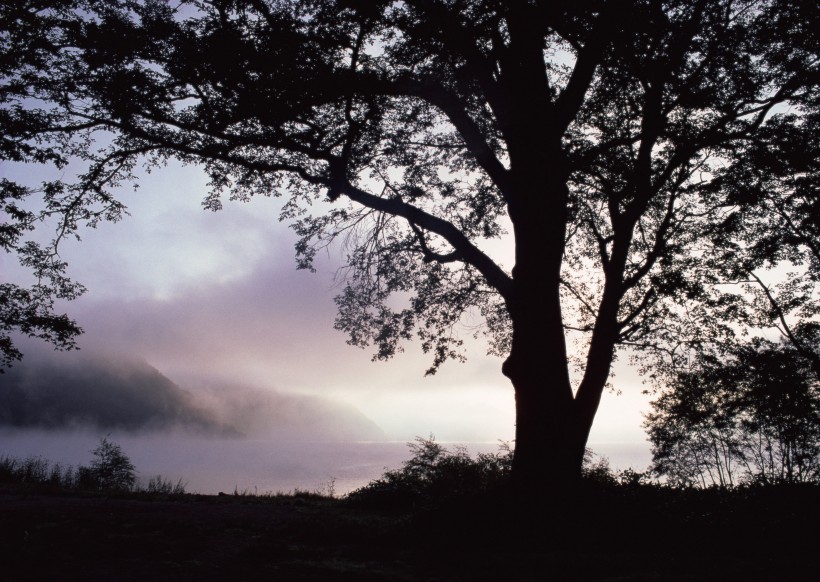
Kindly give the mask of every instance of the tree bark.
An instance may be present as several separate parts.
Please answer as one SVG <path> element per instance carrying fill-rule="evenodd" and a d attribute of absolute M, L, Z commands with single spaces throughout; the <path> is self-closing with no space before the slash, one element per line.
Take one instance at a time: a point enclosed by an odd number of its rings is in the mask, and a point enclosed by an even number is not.
<path fill-rule="evenodd" d="M 546 491 L 569 488 L 580 476 L 585 442 L 577 428 L 575 403 L 569 374 L 560 296 L 560 278 L 563 255 L 568 191 L 561 172 L 554 171 L 560 164 L 560 154 L 557 148 L 551 152 L 530 148 L 526 167 L 515 176 L 516 193 L 529 191 L 530 196 L 518 196 L 509 206 L 516 239 L 516 255 L 511 296 L 507 303 L 512 323 L 512 347 L 502 370 L 514 385 L 516 404 L 516 428 L 513 479 L 516 488 L 526 501 L 543 498 Z M 543 191 L 532 191 L 532 183 L 547 186 Z M 553 169 L 553 176 L 544 176 L 546 167 Z M 520 162 L 522 156 L 511 158 Z"/>

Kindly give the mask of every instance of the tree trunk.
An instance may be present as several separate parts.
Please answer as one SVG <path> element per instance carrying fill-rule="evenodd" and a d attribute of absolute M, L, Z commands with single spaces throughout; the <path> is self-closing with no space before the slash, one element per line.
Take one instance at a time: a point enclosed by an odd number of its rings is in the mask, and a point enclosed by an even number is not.
<path fill-rule="evenodd" d="M 547 491 L 570 487 L 580 476 L 586 437 L 578 428 L 576 409 L 569 373 L 560 298 L 560 272 L 563 255 L 564 217 L 543 207 L 530 209 L 512 217 L 516 228 L 516 264 L 513 270 L 513 297 L 508 303 L 513 328 L 511 352 L 502 369 L 514 386 L 516 402 L 516 428 L 513 478 L 516 488 L 529 499 L 536 499 Z"/>
<path fill-rule="evenodd" d="M 585 450 L 595 411 L 589 409 L 585 402 L 574 398 L 568 376 L 566 356 L 542 337 L 539 341 L 532 342 L 526 358 L 516 359 L 511 358 L 505 363 L 504 372 L 511 380 L 515 389 L 516 416 L 515 449 L 512 468 L 514 487 L 526 504 L 541 498 L 546 503 L 561 503 L 577 489 L 580 481 Z"/>
<path fill-rule="evenodd" d="M 513 477 L 517 491 L 529 500 L 541 497 L 563 498 L 578 486 L 588 437 L 609 373 L 613 352 L 616 303 L 605 297 L 598 323 L 599 327 L 594 334 L 584 377 L 576 395 L 570 381 L 560 296 L 560 256 L 550 256 L 549 250 L 530 243 L 520 248 L 539 248 L 535 253 L 518 252 L 514 271 L 514 298 L 509 305 L 513 329 L 512 348 L 503 370 L 514 386 L 516 402 L 516 434 Z M 557 243 L 544 235 L 548 246 Z M 533 229 L 529 232 L 544 232 Z"/>
<path fill-rule="evenodd" d="M 548 379 L 550 375 L 545 366 L 540 365 L 537 378 L 534 382 L 529 378 L 514 380 L 516 403 L 516 434 L 513 473 L 514 484 L 517 490 L 529 497 L 568 491 L 575 485 L 580 477 L 586 440 L 582 439 L 575 420 L 574 400 L 555 397 L 564 390 L 556 390 Z"/>
<path fill-rule="evenodd" d="M 591 419 L 580 415 L 570 382 L 560 296 L 560 285 L 570 200 L 567 180 L 571 170 L 564 149 L 563 130 L 550 109 L 543 106 L 549 95 L 549 82 L 543 74 L 543 38 L 521 12 L 511 23 L 511 46 L 503 66 L 502 84 L 507 84 L 509 105 L 499 120 L 508 146 L 511 186 L 507 193 L 508 210 L 514 233 L 516 249 L 512 295 L 506 299 L 512 325 L 512 347 L 502 370 L 514 385 L 516 404 L 515 450 L 512 469 L 515 488 L 526 502 L 541 499 L 560 500 L 560 493 L 570 491 L 580 478 L 585 447 Z"/>

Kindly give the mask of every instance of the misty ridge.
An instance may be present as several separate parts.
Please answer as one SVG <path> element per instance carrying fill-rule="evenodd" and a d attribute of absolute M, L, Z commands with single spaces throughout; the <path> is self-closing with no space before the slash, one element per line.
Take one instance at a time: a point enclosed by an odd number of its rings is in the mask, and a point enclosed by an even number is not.
<path fill-rule="evenodd" d="M 345 441 L 357 440 L 385 440 L 385 434 L 377 425 L 354 407 L 318 397 L 284 393 L 269 389 L 239 385 L 223 380 L 208 379 L 183 388 L 145 361 L 129 356 L 80 353 L 51 353 L 41 351 L 28 353 L 26 359 L 0 375 L 0 428 L 57 430 L 91 428 L 137 433 L 171 431 L 180 431 L 222 438 L 274 438 L 284 440 Z"/>

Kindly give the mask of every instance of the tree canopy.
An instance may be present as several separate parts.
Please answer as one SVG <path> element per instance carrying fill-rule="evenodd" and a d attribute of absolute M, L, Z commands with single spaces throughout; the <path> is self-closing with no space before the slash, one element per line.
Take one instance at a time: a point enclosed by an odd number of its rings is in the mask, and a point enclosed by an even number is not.
<path fill-rule="evenodd" d="M 479 315 L 493 351 L 506 357 L 503 369 L 515 388 L 517 417 L 513 475 L 530 488 L 579 475 L 586 440 L 619 345 L 647 349 L 676 359 L 682 347 L 733 335 L 733 322 L 750 323 L 745 295 L 722 292 L 722 284 L 751 280 L 761 269 L 790 261 L 796 273 L 774 300 L 786 319 L 796 309 L 805 324 L 815 317 L 810 301 L 817 275 L 816 251 L 818 55 L 818 7 L 811 1 L 760 0 L 508 1 L 492 0 L 183 0 L 175 4 L 159 0 L 23 0 L 3 7 L 3 151 L 10 160 L 63 164 L 80 159 L 85 165 L 77 180 L 43 185 L 44 212 L 62 217 L 58 238 L 91 221 L 119 218 L 122 208 L 111 188 L 170 158 L 201 165 L 212 181 L 204 206 L 219 210 L 224 198 L 242 200 L 259 194 L 284 198 L 282 215 L 298 232 L 297 265 L 310 269 L 316 251 L 339 240 L 346 250 L 347 271 L 336 323 L 354 345 L 373 346 L 377 360 L 391 358 L 415 334 L 432 357 L 431 373 L 447 360 L 463 356 L 457 327 L 468 316 Z M 15 211 L 13 192 L 32 193 L 32 186 L 3 185 L 13 234 L 38 217 Z M 487 250 L 487 241 L 503 236 L 514 245 L 514 265 L 503 264 Z M 24 250 L 12 233 L 5 249 Z"/>
<path fill-rule="evenodd" d="M 735 350 L 724 360 L 705 355 L 689 370 L 679 372 L 675 381 L 654 400 L 645 423 L 653 446 L 653 471 L 678 485 L 730 486 L 742 483 L 791 483 L 820 481 L 820 381 L 811 370 L 811 362 L 789 342 L 778 344 L 759 339 Z"/>

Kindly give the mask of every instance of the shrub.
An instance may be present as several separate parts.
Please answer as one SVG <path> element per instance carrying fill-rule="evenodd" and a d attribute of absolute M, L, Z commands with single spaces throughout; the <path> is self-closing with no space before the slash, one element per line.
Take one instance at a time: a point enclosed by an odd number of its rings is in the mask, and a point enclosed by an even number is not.
<path fill-rule="evenodd" d="M 609 486 L 614 486 L 619 482 L 618 477 L 611 468 L 608 458 L 602 456 L 593 461 L 595 455 L 591 449 L 587 448 L 585 453 L 582 471 L 582 477 L 587 481 L 598 485 Z"/>
<path fill-rule="evenodd" d="M 87 477 L 96 485 L 92 488 L 103 490 L 113 490 L 128 491 L 132 489 L 136 480 L 135 467 L 122 450 L 120 446 L 110 441 L 106 437 L 101 439 L 98 447 L 91 452 L 95 458 L 91 461 L 90 473 Z"/>
<path fill-rule="evenodd" d="M 386 471 L 382 477 L 347 495 L 349 501 L 384 507 L 408 509 L 422 505 L 437 505 L 457 498 L 466 499 L 484 495 L 498 488 L 509 476 L 512 458 L 512 449 L 504 442 L 497 453 L 480 453 L 473 460 L 463 446 L 456 446 L 452 452 L 434 440 L 432 435 L 428 438 L 417 437 L 414 443 L 407 443 L 413 456 L 403 463 L 402 469 Z"/>
<path fill-rule="evenodd" d="M 789 343 L 774 343 L 757 338 L 747 344 L 734 347 L 724 355 L 704 354 L 694 360 L 690 369 L 679 371 L 651 404 L 652 409 L 644 424 L 651 442 L 653 458 L 652 471 L 674 485 L 707 487 L 711 486 L 730 487 L 742 484 L 820 483 L 820 382 L 811 360 Z"/>
<path fill-rule="evenodd" d="M 18 459 L 5 455 L 0 458 L 0 483 L 9 483 L 17 481 L 17 467 L 19 462 Z"/>
<path fill-rule="evenodd" d="M 101 439 L 99 445 L 92 451 L 94 458 L 89 466 L 74 467 L 51 462 L 41 457 L 29 457 L 22 460 L 8 455 L 0 456 L 0 484 L 9 484 L 33 486 L 37 489 L 95 491 L 143 491 L 147 493 L 167 495 L 180 495 L 185 493 L 186 484 L 181 479 L 175 483 L 167 480 L 158 475 L 150 478 L 145 488 L 136 487 L 135 467 L 119 445 L 112 442 L 106 437 Z"/>

